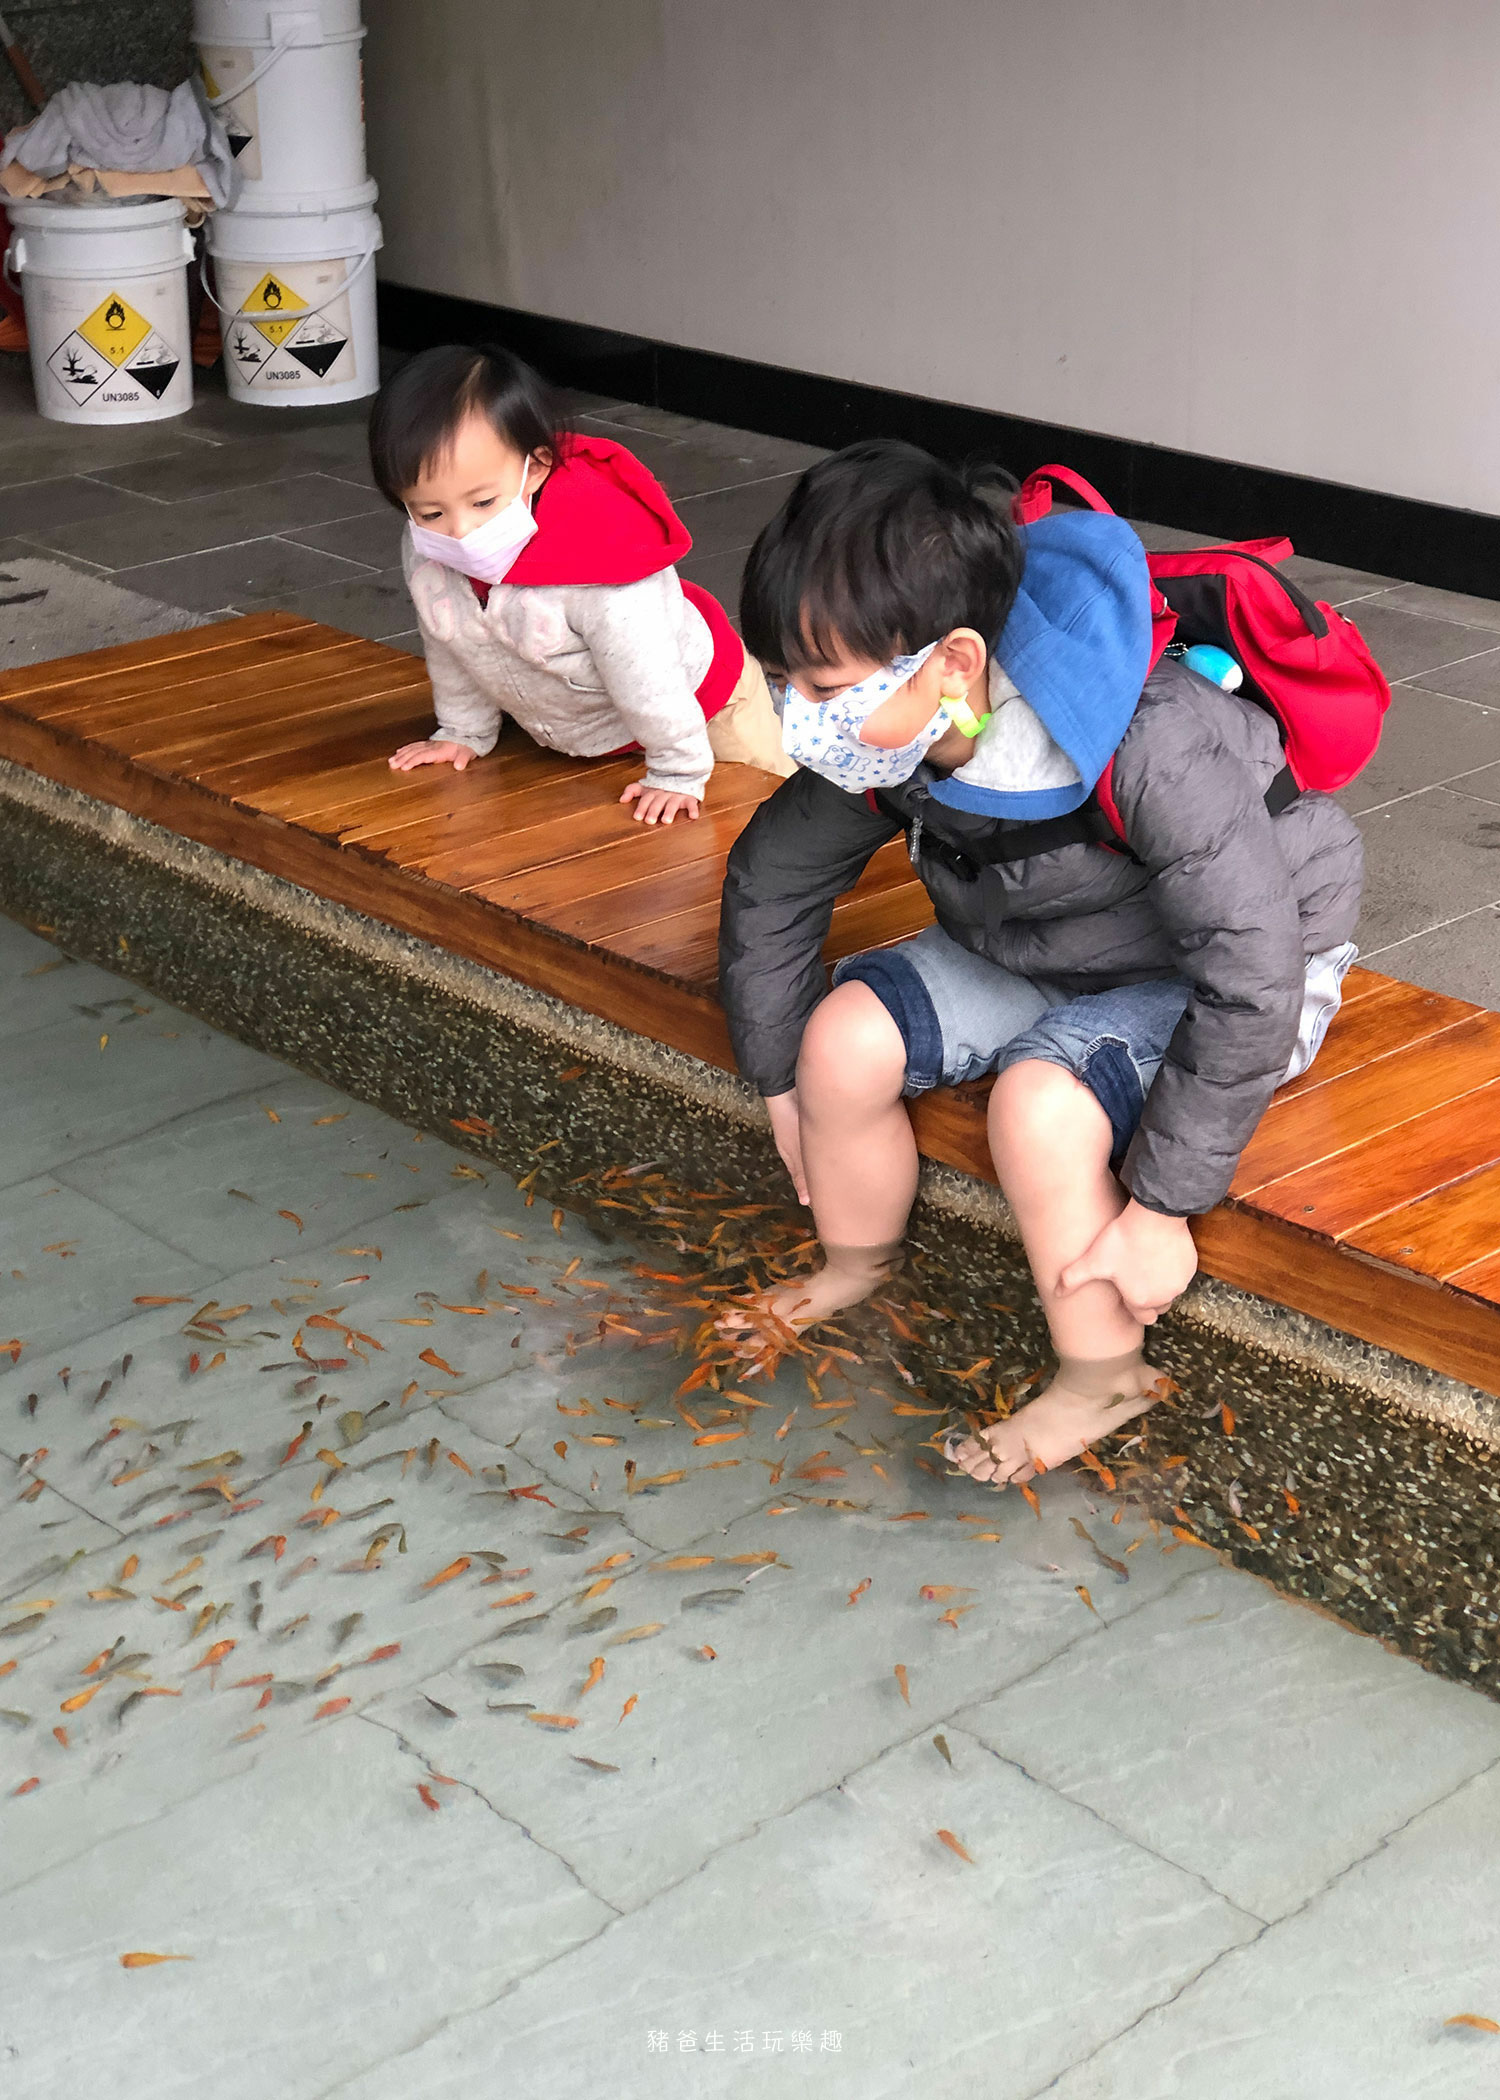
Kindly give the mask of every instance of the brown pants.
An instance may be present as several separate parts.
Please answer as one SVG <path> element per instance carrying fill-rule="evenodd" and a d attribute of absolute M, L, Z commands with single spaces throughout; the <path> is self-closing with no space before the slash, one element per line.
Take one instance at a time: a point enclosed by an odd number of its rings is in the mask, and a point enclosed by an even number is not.
<path fill-rule="evenodd" d="M 746 764 L 781 777 L 789 777 L 797 768 L 783 748 L 780 725 L 760 662 L 747 653 L 743 672 L 726 704 L 705 723 L 715 762 Z"/>

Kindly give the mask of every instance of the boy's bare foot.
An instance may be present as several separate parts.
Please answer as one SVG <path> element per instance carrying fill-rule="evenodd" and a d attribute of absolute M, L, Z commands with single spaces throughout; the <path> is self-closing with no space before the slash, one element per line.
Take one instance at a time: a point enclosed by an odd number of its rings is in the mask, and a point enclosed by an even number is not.
<path fill-rule="evenodd" d="M 719 1329 L 726 1334 L 744 1332 L 765 1334 L 773 1322 L 798 1332 L 868 1299 L 894 1272 L 900 1263 L 901 1243 L 865 1248 L 834 1247 L 824 1244 L 825 1264 L 820 1270 L 757 1295 L 742 1306 L 729 1309 L 719 1318 Z"/>
<path fill-rule="evenodd" d="M 1087 1447 L 1150 1408 L 1168 1390 L 1168 1379 L 1137 1355 L 1096 1365 L 1064 1361 L 1055 1380 L 1039 1397 L 974 1437 L 950 1436 L 944 1447 L 945 1456 L 974 1480 L 998 1488 L 1027 1481 L 1076 1457 Z"/>

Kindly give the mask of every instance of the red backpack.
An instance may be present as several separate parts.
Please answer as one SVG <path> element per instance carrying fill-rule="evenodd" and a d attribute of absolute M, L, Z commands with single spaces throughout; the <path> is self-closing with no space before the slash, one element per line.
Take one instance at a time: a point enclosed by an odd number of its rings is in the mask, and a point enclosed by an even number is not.
<path fill-rule="evenodd" d="M 1386 680 L 1355 624 L 1326 603 L 1314 602 L 1275 566 L 1294 552 L 1286 538 L 1272 538 L 1178 552 L 1147 554 L 1153 589 L 1153 667 L 1173 638 L 1218 646 L 1237 660 L 1245 674 L 1239 692 L 1274 716 L 1280 732 L 1287 764 L 1266 796 L 1273 815 L 1304 789 L 1334 791 L 1355 777 L 1376 750 L 1391 694 Z M 1016 523 L 1028 524 L 1050 511 L 1053 484 L 1069 489 L 1094 511 L 1112 509 L 1085 478 L 1054 464 L 1029 475 L 1012 503 Z M 1098 805 L 1117 837 L 1126 838 L 1112 790 L 1112 760 L 1093 791 Z"/>

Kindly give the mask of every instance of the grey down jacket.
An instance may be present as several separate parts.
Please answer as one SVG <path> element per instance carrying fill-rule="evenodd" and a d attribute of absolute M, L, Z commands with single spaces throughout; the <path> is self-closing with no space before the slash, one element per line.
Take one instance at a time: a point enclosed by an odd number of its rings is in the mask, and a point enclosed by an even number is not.
<path fill-rule="evenodd" d="M 1307 958 L 1352 938 L 1362 885 L 1362 840 L 1353 822 L 1330 796 L 1306 792 L 1273 819 L 1262 797 L 1283 763 L 1277 726 L 1264 711 L 1164 659 L 1152 673 L 1114 761 L 1113 789 L 1133 858 L 1082 842 L 964 875 L 937 858 L 943 840 L 961 848 L 1007 821 L 961 813 L 932 799 L 928 767 L 881 797 L 910 827 L 920 817 L 917 867 L 944 930 L 962 946 L 1072 997 L 1151 979 L 1182 978 L 1192 989 L 1123 1165 L 1123 1181 L 1143 1206 L 1182 1217 L 1211 1209 L 1226 1193 L 1241 1153 L 1287 1067 L 1297 1034 Z M 902 830 L 896 818 L 802 770 L 759 808 L 730 853 L 720 929 L 720 989 L 740 1070 L 767 1096 L 792 1088 L 802 1029 L 828 984 L 821 954 L 836 897 L 850 888 L 873 853 Z"/>

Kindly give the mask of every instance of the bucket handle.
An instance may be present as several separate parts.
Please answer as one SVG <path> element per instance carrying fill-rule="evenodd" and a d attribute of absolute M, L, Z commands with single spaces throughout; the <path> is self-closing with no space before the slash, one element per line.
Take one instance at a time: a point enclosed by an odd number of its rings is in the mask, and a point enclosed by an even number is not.
<path fill-rule="evenodd" d="M 372 246 L 364 252 L 356 265 L 325 299 L 317 305 L 299 312 L 296 317 L 298 325 L 322 312 L 354 285 L 374 260 L 378 248 Z M 206 255 L 200 273 L 203 291 L 225 322 L 245 321 L 254 322 L 258 316 L 244 309 L 231 312 L 224 308 L 210 287 L 206 265 L 208 259 Z"/>
<path fill-rule="evenodd" d="M 24 237 L 15 236 L 0 261 L 0 271 L 7 285 L 14 291 L 20 292 L 21 288 L 16 275 L 26 268 Z"/>
<path fill-rule="evenodd" d="M 276 43 L 265 58 L 244 79 L 225 92 L 215 96 L 204 95 L 210 107 L 216 110 L 222 105 L 232 101 L 244 94 L 267 74 L 285 52 L 297 45 L 298 38 L 295 32 Z"/>

